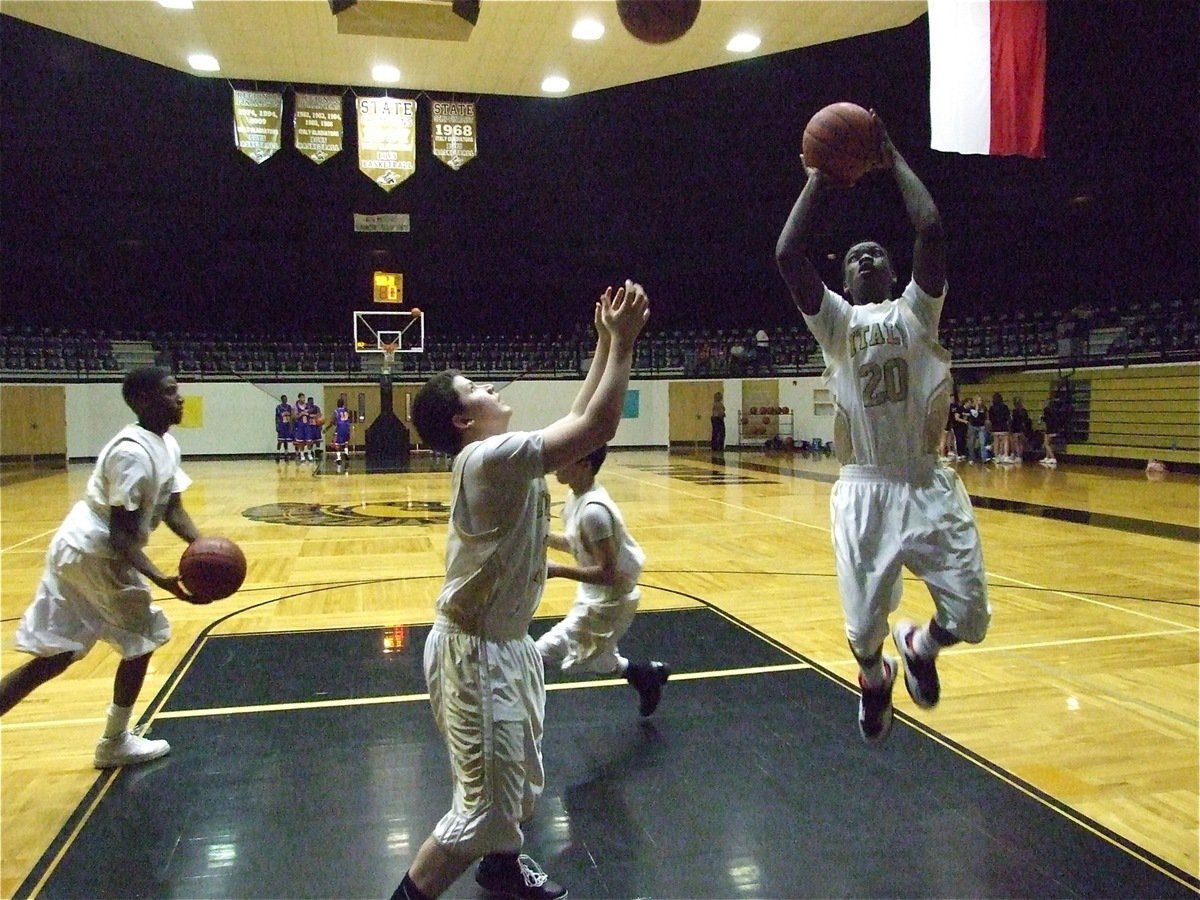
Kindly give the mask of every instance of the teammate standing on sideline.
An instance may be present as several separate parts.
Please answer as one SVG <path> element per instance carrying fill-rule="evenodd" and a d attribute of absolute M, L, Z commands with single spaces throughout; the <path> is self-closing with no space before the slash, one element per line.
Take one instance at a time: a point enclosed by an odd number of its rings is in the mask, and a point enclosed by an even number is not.
<path fill-rule="evenodd" d="M 307 461 L 315 462 L 317 453 L 323 451 L 323 427 L 324 421 L 321 409 L 314 397 L 309 397 L 307 409 L 306 443 L 307 451 Z"/>
<path fill-rule="evenodd" d="M 609 288 L 595 307 L 594 323 L 599 334 L 591 367 L 568 414 L 538 432 L 508 432 L 512 410 L 489 384 L 475 384 L 453 369 L 434 376 L 417 392 L 412 419 L 423 441 L 436 451 L 454 454 L 445 582 L 437 600 L 435 622 L 426 641 L 424 662 L 432 709 L 450 755 L 454 785 L 452 807 L 425 842 L 392 896 L 394 900 L 422 900 L 439 896 L 481 855 L 475 880 L 488 891 L 523 900 L 556 900 L 566 894 L 522 850 L 521 823 L 530 819 L 544 784 L 541 749 L 545 696 L 543 660 L 527 630 L 544 590 L 550 499 L 544 475 L 583 457 L 614 437 L 621 417 L 636 339 L 650 313 L 643 288 L 628 281 L 614 294 Z"/>
<path fill-rule="evenodd" d="M 307 446 L 308 404 L 305 393 L 297 393 L 293 422 L 293 441 L 296 453 L 296 461 L 304 461 L 307 457 Z"/>
<path fill-rule="evenodd" d="M 943 224 L 931 195 L 892 143 L 881 120 L 873 115 L 882 137 L 877 168 L 891 171 L 916 234 L 912 278 L 899 299 L 890 299 L 896 277 L 889 255 L 880 244 L 868 240 L 851 246 L 843 261 L 844 290 L 850 302 L 826 287 L 807 254 L 814 216 L 831 182 L 823 173 L 812 168 L 777 242 L 777 264 L 803 317 L 822 349 L 827 367 L 825 376 L 837 404 L 834 447 L 842 466 L 831 496 L 832 531 L 838 579 L 850 648 L 860 667 L 859 730 L 866 741 L 880 741 L 889 733 L 893 717 L 892 692 L 898 662 L 883 655 L 889 615 L 898 607 L 902 590 L 901 569 L 904 565 L 928 585 L 937 612 L 925 627 L 899 621 L 892 632 L 904 669 L 906 687 L 918 707 L 936 706 L 941 694 L 935 659 L 940 649 L 964 640 L 975 644 L 985 638 L 990 616 L 980 537 L 967 494 L 954 470 L 938 464 L 937 449 L 953 390 L 949 353 L 938 344 L 938 327 L 946 286 Z"/>
<path fill-rule="evenodd" d="M 134 370 L 125 378 L 122 391 L 126 403 L 139 416 L 136 424 L 123 427 L 101 450 L 83 498 L 74 505 L 51 540 L 41 582 L 17 629 L 15 647 L 35 657 L 0 679 L 0 714 L 6 712 L 36 688 L 63 672 L 102 640 L 121 654 L 103 734 L 95 750 L 94 766 L 106 768 L 145 762 L 164 756 L 171 748 L 165 740 L 147 740 L 127 730 L 133 707 L 142 687 L 152 653 L 170 639 L 170 626 L 162 610 L 152 602 L 147 580 L 182 599 L 192 601 L 176 576 L 165 576 L 143 552 L 151 532 L 162 522 L 189 544 L 201 536 L 182 504 L 181 494 L 192 482 L 180 467 L 180 446 L 167 431 L 182 420 L 183 404 L 176 381 L 168 369 L 153 367 Z"/>
<path fill-rule="evenodd" d="M 281 395 L 280 402 L 275 409 L 275 422 L 277 438 L 277 445 L 276 456 L 277 462 L 286 460 L 290 458 L 290 445 L 293 439 L 293 424 L 294 412 L 292 407 L 288 402 L 286 395 Z"/>
<path fill-rule="evenodd" d="M 638 691 L 640 715 L 649 716 L 657 709 L 663 686 L 671 674 L 668 666 L 656 660 L 632 663 L 618 652 L 618 643 L 632 623 L 641 596 L 637 584 L 646 556 L 628 531 L 618 507 L 596 477 L 608 454 L 604 445 L 583 458 L 556 470 L 556 479 L 572 488 L 562 512 L 564 532 L 550 532 L 547 543 L 551 549 L 572 554 L 577 565 L 548 564 L 548 577 L 562 577 L 579 582 L 574 604 L 566 617 L 536 642 L 544 663 L 553 663 L 566 673 L 587 672 L 616 675 L 624 678 Z"/>

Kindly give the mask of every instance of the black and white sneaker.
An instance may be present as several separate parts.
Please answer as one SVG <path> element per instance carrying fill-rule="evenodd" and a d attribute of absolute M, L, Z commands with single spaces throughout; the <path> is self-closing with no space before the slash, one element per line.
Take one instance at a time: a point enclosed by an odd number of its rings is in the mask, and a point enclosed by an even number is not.
<path fill-rule="evenodd" d="M 671 673 L 670 667 L 664 663 L 656 661 L 645 663 L 630 663 L 626 673 L 626 678 L 639 694 L 639 714 L 644 717 L 652 715 L 658 706 L 661 699 L 663 685 L 667 682 Z"/>
<path fill-rule="evenodd" d="M 918 707 L 928 709 L 936 706 L 940 698 L 940 682 L 936 667 L 936 660 L 919 656 L 913 648 L 911 642 L 918 627 L 910 621 L 900 620 L 894 627 L 892 633 L 893 640 L 901 655 L 901 659 L 904 670 L 906 688 L 911 698 Z"/>
<path fill-rule="evenodd" d="M 537 862 L 526 854 L 518 855 L 488 855 L 481 860 L 476 873 L 476 882 L 492 894 L 517 900 L 558 900 L 567 896 L 567 889 L 550 880 Z"/>
<path fill-rule="evenodd" d="M 893 723 L 893 709 L 892 696 L 898 665 L 895 659 L 885 657 L 882 662 L 886 682 L 876 688 L 865 685 L 860 672 L 859 683 L 861 690 L 858 723 L 861 736 L 868 744 L 884 741 L 889 734 Z"/>

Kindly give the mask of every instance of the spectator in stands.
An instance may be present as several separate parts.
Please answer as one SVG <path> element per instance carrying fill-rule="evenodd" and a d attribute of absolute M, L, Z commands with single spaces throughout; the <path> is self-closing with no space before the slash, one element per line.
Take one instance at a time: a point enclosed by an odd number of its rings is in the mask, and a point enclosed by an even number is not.
<path fill-rule="evenodd" d="M 1010 438 L 1010 427 L 1011 413 L 1000 392 L 994 392 L 991 405 L 988 412 L 989 426 L 993 436 L 993 458 L 996 463 L 1005 464 L 1013 462 Z"/>
<path fill-rule="evenodd" d="M 759 328 L 755 336 L 756 362 L 756 368 L 760 371 L 769 371 L 771 367 L 770 341 L 769 336 L 765 329 Z"/>
<path fill-rule="evenodd" d="M 1033 430 L 1033 424 L 1028 411 L 1024 406 L 1021 396 L 1014 397 L 1010 423 L 1010 434 L 1013 445 L 1014 462 L 1022 462 L 1029 445 Z"/>

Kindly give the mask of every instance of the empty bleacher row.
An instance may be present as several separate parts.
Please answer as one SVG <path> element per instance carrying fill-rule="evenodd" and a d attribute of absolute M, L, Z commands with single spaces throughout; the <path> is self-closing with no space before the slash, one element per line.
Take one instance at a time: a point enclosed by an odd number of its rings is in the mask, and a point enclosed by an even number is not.
<path fill-rule="evenodd" d="M 0 326 L 0 364 L 6 378 L 110 378 L 134 365 L 156 362 L 170 367 L 184 379 L 239 375 L 282 379 L 316 374 L 353 380 L 375 376 L 382 357 L 357 353 L 346 340 L 331 337 L 283 340 L 208 332 L 169 333 Z M 1200 299 L 1097 308 L 1081 305 L 1066 311 L 1042 311 L 943 317 L 940 337 L 958 365 L 1054 365 L 1067 360 L 1074 365 L 1103 365 L 1200 359 Z M 767 332 L 765 345 L 753 329 L 710 328 L 655 330 L 652 325 L 636 348 L 635 373 L 646 377 L 731 377 L 817 373 L 823 366 L 820 352 L 805 326 L 800 322 Z M 588 334 L 459 335 L 428 333 L 423 353 L 397 353 L 393 366 L 395 377 L 419 376 L 450 367 L 488 376 L 577 377 L 585 366 L 595 338 Z"/>

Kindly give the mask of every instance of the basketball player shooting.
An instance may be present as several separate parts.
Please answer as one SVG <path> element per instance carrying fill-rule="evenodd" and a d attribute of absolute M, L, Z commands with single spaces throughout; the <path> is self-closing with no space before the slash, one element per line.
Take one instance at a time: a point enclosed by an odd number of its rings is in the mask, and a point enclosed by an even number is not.
<path fill-rule="evenodd" d="M 834 450 L 842 466 L 831 497 L 832 537 L 848 642 L 860 669 L 859 730 L 866 742 L 883 741 L 893 720 L 892 688 L 902 665 L 906 687 L 916 706 L 931 709 L 940 699 L 937 652 L 961 641 L 976 643 L 984 639 L 990 618 L 980 537 L 968 496 L 955 471 L 938 463 L 937 449 L 952 394 L 949 353 L 938 343 L 938 326 L 946 289 L 945 241 L 942 220 L 930 193 L 892 143 L 881 120 L 872 112 L 868 128 L 880 139 L 867 171 L 891 171 L 916 234 L 912 277 L 898 299 L 890 297 L 897 278 L 888 252 L 874 240 L 857 243 L 845 254 L 842 268 L 844 297 L 825 286 L 809 256 L 813 222 L 832 180 L 818 168 L 806 168 L 808 178 L 777 240 L 776 261 L 795 303 L 826 357 L 826 380 L 836 401 Z M 900 605 L 902 564 L 926 583 L 937 611 L 924 627 L 900 620 L 891 631 L 900 659 L 883 656 L 889 617 Z"/>

